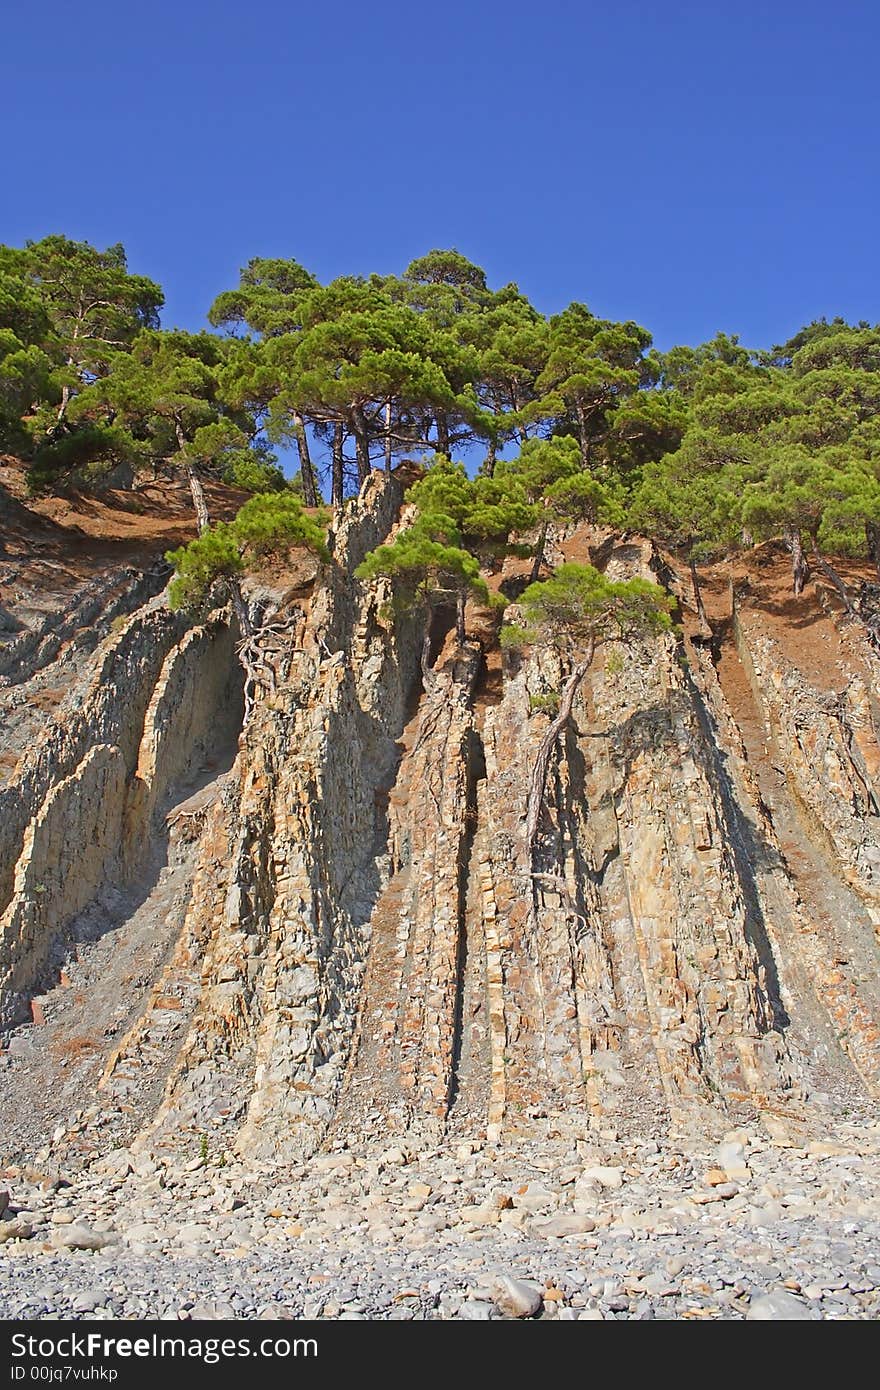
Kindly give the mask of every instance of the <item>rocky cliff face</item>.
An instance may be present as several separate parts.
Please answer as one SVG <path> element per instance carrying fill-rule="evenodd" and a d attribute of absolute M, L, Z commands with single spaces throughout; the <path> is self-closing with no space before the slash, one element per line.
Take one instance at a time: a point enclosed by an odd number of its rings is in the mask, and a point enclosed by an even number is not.
<path fill-rule="evenodd" d="M 418 621 L 395 613 L 386 586 L 358 584 L 352 572 L 368 550 L 406 520 L 399 482 L 376 474 L 333 530 L 333 563 L 294 595 L 263 589 L 286 624 L 245 726 L 234 630 L 225 611 L 194 627 L 166 610 L 158 571 L 79 594 L 41 630 L 11 631 L 0 655 L 7 684 L 7 745 L 18 760 L 0 797 L 0 1018 L 6 1027 L 11 1086 L 22 1098 L 22 1147 L 47 1143 L 72 1163 L 113 1142 L 190 1154 L 198 1141 L 251 1161 L 292 1162 L 358 1134 L 508 1138 L 548 1132 L 576 1141 L 602 1123 L 630 1133 L 690 1130 L 714 1134 L 761 1115 L 815 1120 L 868 1107 L 880 1087 L 876 926 L 880 909 L 880 757 L 876 660 L 830 607 L 811 615 L 824 654 L 821 678 L 788 653 L 785 624 L 741 596 L 717 650 L 674 635 L 600 652 L 553 760 L 536 857 L 527 853 L 524 822 L 528 774 L 548 718 L 541 708 L 565 678 L 550 650 L 501 663 L 487 640 L 456 651 L 442 623 L 436 629 L 434 679 L 423 688 Z M 612 578 L 660 573 L 650 545 L 611 541 L 596 549 Z M 23 711 L 50 676 L 64 701 L 19 758 Z M 78 959 L 99 948 L 107 967 L 75 1003 Z M 45 1076 L 63 1051 L 65 1084 L 34 1101 L 28 1074 Z M 89 1125 L 66 1123 L 71 1108 L 97 1085 Z"/>

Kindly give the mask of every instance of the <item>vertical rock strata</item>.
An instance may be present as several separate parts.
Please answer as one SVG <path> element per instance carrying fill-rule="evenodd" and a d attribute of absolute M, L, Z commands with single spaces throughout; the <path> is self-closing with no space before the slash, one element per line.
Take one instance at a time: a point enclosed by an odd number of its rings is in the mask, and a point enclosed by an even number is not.
<path fill-rule="evenodd" d="M 226 835 L 222 866 L 215 882 L 194 896 L 189 929 L 206 940 L 203 995 L 157 1124 L 169 1136 L 202 1120 L 193 1116 L 203 1106 L 217 1123 L 240 1112 L 242 1094 L 248 1099 L 238 1147 L 251 1156 L 295 1157 L 314 1149 L 328 1125 L 345 1074 L 370 934 L 370 920 L 389 874 L 387 818 L 383 796 L 394 779 L 400 755 L 397 745 L 418 676 L 421 637 L 414 620 L 393 620 L 387 586 L 362 587 L 352 576 L 357 564 L 394 526 L 402 499 L 399 484 L 374 475 L 334 533 L 334 557 L 293 640 L 275 691 L 260 704 L 247 730 L 234 805 L 220 810 Z"/>
<path fill-rule="evenodd" d="M 220 618 L 186 632 L 184 621 L 155 599 L 127 621 L 122 631 L 99 648 L 96 673 L 83 689 L 72 689 L 59 716 L 20 764 L 17 773 L 0 795 L 0 1021 L 12 1024 L 27 1016 L 29 992 L 42 982 L 45 968 L 82 911 L 107 887 L 129 884 L 154 852 L 155 815 L 172 786 L 185 780 L 218 737 L 218 730 L 235 722 L 239 683 L 229 625 Z"/>
<path fill-rule="evenodd" d="M 601 649 L 578 694 L 571 723 L 552 759 L 537 846 L 528 851 L 524 825 L 529 773 L 565 673 L 550 649 L 506 659 L 501 686 L 489 688 L 484 650 L 474 641 L 458 652 L 439 622 L 433 680 L 422 688 L 420 619 L 395 611 L 387 583 L 359 584 L 353 570 L 405 518 L 399 481 L 375 473 L 332 530 L 333 563 L 321 568 L 314 590 L 281 601 L 289 640 L 243 731 L 233 771 L 214 780 L 217 747 L 234 739 L 242 711 L 233 633 L 223 613 L 190 628 L 153 599 L 96 656 L 95 678 L 21 766 L 0 815 L 4 1019 L 14 1022 L 64 933 L 104 887 L 136 876 L 148 846 L 167 843 L 166 811 L 193 867 L 176 940 L 155 976 L 143 1009 L 107 1058 L 100 1090 L 105 1105 L 143 1103 L 143 1144 L 192 1149 L 194 1134 L 256 1161 L 298 1160 L 349 1134 L 526 1133 L 537 1124 L 577 1138 L 597 1118 L 637 1133 L 645 1123 L 721 1131 L 742 1116 L 862 1104 L 880 1087 L 876 924 L 880 907 L 880 770 L 876 674 L 851 634 L 841 633 L 836 691 L 814 689 L 751 608 L 720 655 L 674 635 Z M 652 574 L 650 546 L 607 542 L 602 557 L 611 578 Z"/>
<path fill-rule="evenodd" d="M 700 1118 L 723 1097 L 727 1106 L 763 1104 L 791 1088 L 790 1067 L 781 1030 L 781 1009 L 748 901 L 749 889 L 728 834 L 716 768 L 674 640 L 635 644 L 589 673 L 575 708 L 574 725 L 551 773 L 539 863 L 527 863 L 522 822 L 529 768 L 547 715 L 528 715 L 530 697 L 560 688 L 561 675 L 551 654 L 539 653 L 507 687 L 503 703 L 487 717 L 488 811 L 496 910 L 501 922 L 508 1107 L 527 1114 L 531 1105 L 585 1106 L 634 1117 L 645 1104 L 677 1119 Z"/>

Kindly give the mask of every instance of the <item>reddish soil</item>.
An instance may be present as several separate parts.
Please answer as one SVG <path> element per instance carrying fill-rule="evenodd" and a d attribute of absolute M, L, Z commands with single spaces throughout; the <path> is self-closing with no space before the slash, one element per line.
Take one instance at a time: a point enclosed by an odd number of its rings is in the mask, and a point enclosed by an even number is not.
<path fill-rule="evenodd" d="M 0 558 L 20 562 L 29 558 L 62 566 L 80 578 L 96 573 L 115 562 L 147 565 L 169 548 L 186 542 L 195 535 L 195 522 L 189 488 L 184 481 L 168 479 L 148 480 L 130 489 L 107 489 L 93 495 L 70 488 L 55 497 L 28 498 L 22 463 L 8 456 L 0 456 Z M 211 515 L 219 520 L 231 519 L 248 495 L 216 483 L 206 482 L 205 491 Z"/>
<path fill-rule="evenodd" d="M 13 562 L 17 583 L 45 584 L 50 573 L 53 588 L 71 587 L 115 562 L 143 566 L 195 536 L 195 524 L 189 490 L 184 481 L 170 478 L 144 481 L 130 489 L 107 489 L 95 495 L 71 489 L 55 497 L 28 498 L 22 462 L 0 454 L 0 583 L 3 561 Z M 770 634 L 778 639 L 786 656 L 819 688 L 838 689 L 840 682 L 840 637 L 826 610 L 841 607 L 835 591 L 821 575 L 811 580 L 798 600 L 792 596 L 789 557 L 779 542 L 767 542 L 732 560 L 699 567 L 705 606 L 716 630 L 730 620 L 732 589 L 736 589 L 739 608 L 759 610 Z M 490 701 L 500 678 L 500 659 L 496 648 L 497 615 L 468 605 L 468 631 L 482 641 L 488 653 L 487 691 Z M 566 561 L 595 563 L 603 542 L 611 533 L 603 529 L 583 527 L 560 546 Z M 248 495 L 207 480 L 204 488 L 212 518 L 230 520 Z M 285 563 L 283 576 L 293 595 L 308 588 L 314 576 L 315 562 L 306 556 Z M 835 563 L 845 581 L 856 592 L 863 581 L 877 582 L 877 575 L 869 564 L 837 559 Z M 529 578 L 532 561 L 510 557 L 487 581 L 497 591 L 503 581 Z M 686 567 L 677 557 L 664 557 L 680 578 L 685 631 L 697 633 L 696 619 L 688 602 L 690 581 Z M 277 586 L 279 568 L 269 560 L 265 569 Z"/>
<path fill-rule="evenodd" d="M 730 561 L 699 567 L 705 607 L 712 623 L 726 637 L 725 625 L 732 617 L 732 594 L 735 589 L 739 612 L 752 611 L 759 613 L 764 627 L 788 659 L 812 685 L 822 690 L 839 690 L 841 685 L 841 661 L 844 656 L 839 630 L 829 614 L 842 612 L 840 598 L 822 574 L 815 574 L 797 599 L 792 593 L 790 561 L 787 553 L 779 542 L 767 542 Z M 855 597 L 863 582 L 877 582 L 877 574 L 870 564 L 835 558 L 834 565 Z M 690 581 L 687 570 L 680 562 L 671 562 L 681 578 L 683 596 L 690 597 Z M 686 609 L 684 615 L 686 630 L 697 631 L 694 615 Z M 856 658 L 851 647 L 846 652 L 846 664 L 851 668 Z"/>

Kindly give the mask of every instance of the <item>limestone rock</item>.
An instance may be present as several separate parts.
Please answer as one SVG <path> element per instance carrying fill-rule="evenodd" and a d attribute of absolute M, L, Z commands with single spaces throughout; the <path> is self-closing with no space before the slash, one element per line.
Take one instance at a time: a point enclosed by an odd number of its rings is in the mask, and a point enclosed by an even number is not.
<path fill-rule="evenodd" d="M 52 1244 L 59 1249 L 94 1251 L 102 1250 L 106 1246 L 113 1243 L 114 1237 L 107 1233 L 97 1232 L 84 1223 L 74 1223 L 56 1231 L 52 1237 Z"/>
<path fill-rule="evenodd" d="M 494 1283 L 493 1294 L 495 1305 L 501 1313 L 512 1318 L 525 1318 L 532 1317 L 541 1310 L 543 1303 L 542 1290 L 535 1285 L 503 1273 L 497 1277 Z"/>
<path fill-rule="evenodd" d="M 747 1315 L 747 1320 L 811 1320 L 812 1316 L 809 1310 L 800 1300 L 784 1289 L 777 1289 L 752 1299 Z"/>

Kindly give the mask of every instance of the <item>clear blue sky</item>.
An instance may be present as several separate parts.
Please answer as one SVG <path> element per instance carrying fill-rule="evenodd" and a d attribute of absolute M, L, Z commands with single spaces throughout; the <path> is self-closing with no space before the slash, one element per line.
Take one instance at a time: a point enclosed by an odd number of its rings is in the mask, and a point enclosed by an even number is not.
<path fill-rule="evenodd" d="M 748 0 L 722 5 L 719 0 L 561 0 L 458 3 L 303 3 L 299 0 L 156 0 L 146 4 L 45 2 L 5 7 L 0 58 L 4 114 L 0 240 L 15 244 L 56 231 L 100 245 L 122 240 L 132 268 L 158 278 L 167 294 L 166 324 L 199 327 L 211 299 L 252 255 L 292 255 L 324 279 L 343 272 L 394 271 L 433 246 L 454 246 L 486 267 L 493 285 L 515 279 L 545 313 L 578 298 L 603 315 L 637 318 L 662 345 L 703 340 L 719 328 L 739 332 L 748 345 L 769 345 L 820 314 L 880 320 L 877 253 L 880 200 L 880 7 L 875 0 Z"/>

